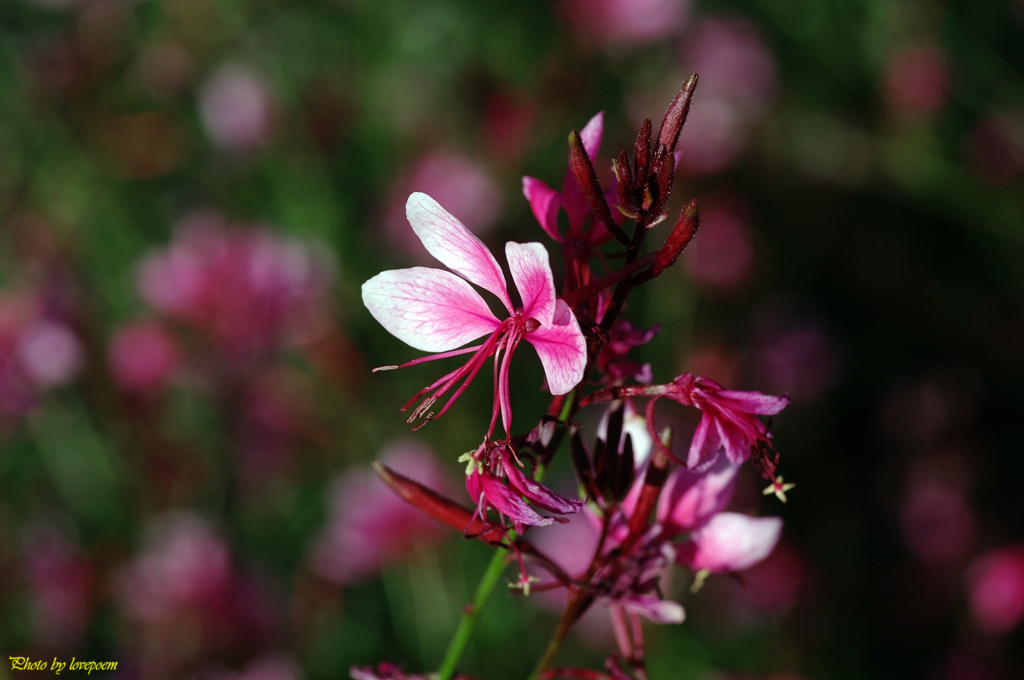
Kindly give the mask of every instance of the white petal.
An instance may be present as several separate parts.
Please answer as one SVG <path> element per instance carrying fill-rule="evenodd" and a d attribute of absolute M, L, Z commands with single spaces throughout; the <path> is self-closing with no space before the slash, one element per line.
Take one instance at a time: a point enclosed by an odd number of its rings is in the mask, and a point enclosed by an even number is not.
<path fill-rule="evenodd" d="M 507 286 L 502 270 L 494 257 L 484 244 L 457 219 L 432 198 L 424 193 L 417 192 L 410 195 L 406 205 L 407 219 L 428 252 L 451 270 L 498 296 L 511 314 L 513 309 L 507 293 Z"/>
<path fill-rule="evenodd" d="M 464 280 L 446 271 L 422 267 L 384 271 L 362 285 L 362 300 L 375 319 L 393 335 L 414 348 L 430 352 L 442 352 L 454 349 L 493 331 L 500 324 L 481 296 Z"/>

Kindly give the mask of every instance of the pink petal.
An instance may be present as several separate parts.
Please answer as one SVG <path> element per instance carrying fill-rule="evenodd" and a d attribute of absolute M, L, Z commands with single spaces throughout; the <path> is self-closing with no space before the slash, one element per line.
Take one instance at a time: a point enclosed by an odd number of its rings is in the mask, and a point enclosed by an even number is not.
<path fill-rule="evenodd" d="M 583 195 L 570 169 L 567 173 L 562 192 L 562 202 L 570 223 L 570 232 L 575 234 L 579 232 L 585 218 L 590 211 L 590 207 Z M 580 133 L 581 140 L 594 167 L 598 168 L 601 164 L 597 157 L 601 144 L 603 129 L 603 112 L 598 112 L 587 124 Z"/>
<path fill-rule="evenodd" d="M 601 147 L 603 132 L 603 120 L 604 112 L 602 111 L 594 115 L 588 122 L 580 133 L 581 140 L 586 151 L 592 161 L 599 152 Z"/>
<path fill-rule="evenodd" d="M 551 512 L 562 514 L 571 514 L 579 511 L 584 505 L 583 501 L 566 499 L 555 493 L 540 483 L 526 477 L 513 461 L 504 458 L 502 463 L 510 484 L 514 489 L 540 507 Z"/>
<path fill-rule="evenodd" d="M 760 423 L 752 424 L 755 429 L 747 433 L 742 425 L 719 415 L 713 417 L 715 426 L 726 455 L 736 465 L 742 464 L 749 458 L 753 444 L 757 439 L 757 433 L 761 427 Z M 754 416 L 744 416 L 749 419 Z"/>
<path fill-rule="evenodd" d="M 698 528 L 726 507 L 733 494 L 738 467 L 732 464 L 726 456 L 719 455 L 712 466 L 702 473 L 679 467 L 669 477 L 659 502 L 657 518 L 670 532 L 688 532 Z"/>
<path fill-rule="evenodd" d="M 663 624 L 681 624 L 685 618 L 685 611 L 680 604 L 671 600 L 660 600 L 656 594 L 648 593 L 634 596 L 622 602 L 623 608 L 627 611 L 641 615 L 656 623 Z"/>
<path fill-rule="evenodd" d="M 509 313 L 514 312 L 508 296 L 506 282 L 499 264 L 481 240 L 466 228 L 462 223 L 428 195 L 418 192 L 410 194 L 406 207 L 407 217 L 413 229 L 429 253 L 450 269 L 477 285 L 495 294 L 502 301 Z"/>
<path fill-rule="evenodd" d="M 561 195 L 541 180 L 525 175 L 522 179 L 523 185 L 523 192 L 530 204 L 532 212 L 542 228 L 557 242 L 563 242 L 563 238 L 558 231 L 557 216 Z"/>
<path fill-rule="evenodd" d="M 465 486 L 468 494 L 469 494 L 475 505 L 479 506 L 483 493 L 483 489 L 480 481 L 482 474 L 474 470 L 472 473 L 467 475 L 465 481 Z"/>
<path fill-rule="evenodd" d="M 687 459 L 687 467 L 695 468 L 714 459 L 717 454 L 722 442 L 716 420 L 711 414 L 704 412 L 691 441 L 691 445 Z"/>
<path fill-rule="evenodd" d="M 523 524 L 535 526 L 544 526 L 552 524 L 554 520 L 542 516 L 532 509 L 506 486 L 493 477 L 487 474 L 483 474 L 478 478 L 483 495 L 489 503 L 495 507 L 498 512 L 512 520 L 517 530 L 521 533 Z"/>
<path fill-rule="evenodd" d="M 718 393 L 715 400 L 724 408 L 760 415 L 775 415 L 782 411 L 789 403 L 789 398 L 764 394 L 759 392 L 729 391 L 723 391 Z"/>
<path fill-rule="evenodd" d="M 967 571 L 967 587 L 971 617 L 977 627 L 992 635 L 1007 634 L 1024 619 L 1024 549 L 1019 544 L 1007 547 L 987 552 L 972 562 Z"/>
<path fill-rule="evenodd" d="M 692 534 L 689 540 L 680 547 L 678 562 L 696 571 L 727 572 L 744 570 L 761 561 L 771 553 L 779 539 L 782 527 L 782 519 L 778 517 L 757 518 L 730 512 L 723 512 L 715 516 L 702 528 Z"/>
<path fill-rule="evenodd" d="M 466 281 L 446 271 L 422 267 L 385 271 L 362 284 L 362 296 L 364 304 L 376 320 L 393 335 L 414 348 L 430 352 L 442 352 L 454 349 L 470 341 L 494 331 L 499 323 L 482 298 Z"/>
<path fill-rule="evenodd" d="M 543 245 L 539 243 L 530 243 L 522 244 L 509 241 L 506 245 L 506 257 L 508 261 L 512 278 L 523 301 L 523 319 L 535 319 L 543 325 L 551 325 L 554 312 L 556 294 L 548 254 Z"/>
<path fill-rule="evenodd" d="M 553 323 L 526 334 L 526 338 L 536 350 L 544 369 L 549 389 L 554 396 L 569 393 L 583 378 L 587 360 L 586 341 L 575 317 L 564 302 L 557 299 Z"/>

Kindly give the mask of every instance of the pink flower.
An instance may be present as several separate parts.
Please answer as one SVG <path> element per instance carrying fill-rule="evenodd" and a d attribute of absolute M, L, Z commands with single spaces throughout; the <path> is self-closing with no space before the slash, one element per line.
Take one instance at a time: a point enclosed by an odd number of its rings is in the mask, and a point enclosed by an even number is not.
<path fill-rule="evenodd" d="M 259 581 L 237 571 L 228 545 L 221 534 L 207 521 L 191 513 L 176 513 L 155 517 L 145 537 L 142 552 L 112 575 L 112 587 L 134 632 L 139 654 L 139 677 L 186 676 L 185 669 L 194 667 L 195 662 L 209 654 L 264 644 L 269 637 L 275 621 L 280 620 L 280 613 Z"/>
<path fill-rule="evenodd" d="M 439 541 L 444 535 L 444 526 L 403 500 L 380 481 L 372 471 L 362 468 L 348 471 L 336 479 L 332 486 L 329 524 L 314 545 L 311 558 L 314 569 L 323 577 L 338 583 L 353 583 L 379 571 L 384 566 L 400 561 L 420 547 Z M 451 485 L 444 471 L 430 450 L 414 443 L 399 443 L 389 446 L 383 454 L 383 461 L 398 472 L 439 491 L 449 489 Z"/>
<path fill-rule="evenodd" d="M 164 385 L 168 377 L 180 364 L 180 353 L 176 342 L 168 330 L 160 322 L 133 322 L 118 330 L 111 341 L 108 350 L 108 362 L 115 381 L 124 391 L 137 394 L 144 394 L 156 392 Z"/>
<path fill-rule="evenodd" d="M 223 149 L 243 151 L 257 148 L 269 139 L 273 125 L 273 105 L 269 88 L 260 76 L 247 67 L 236 64 L 228 64 L 220 68 L 207 79 L 202 86 L 199 95 L 200 118 L 208 135 L 215 145 Z"/>
<path fill-rule="evenodd" d="M 1005 634 L 1018 625 L 1024 617 L 1024 544 L 991 551 L 981 556 L 972 563 L 967 572 L 967 583 L 971 618 L 980 629 L 992 634 Z"/>
<path fill-rule="evenodd" d="M 662 446 L 653 425 L 654 405 L 659 398 L 666 397 L 686 406 L 694 406 L 704 412 L 694 434 L 686 463 L 689 469 L 712 463 L 720 451 L 724 451 L 729 460 L 737 466 L 753 456 L 754 463 L 766 478 L 773 479 L 777 455 L 771 457 L 770 430 L 755 416 L 777 414 L 788 405 L 788 398 L 768 395 L 762 393 L 726 390 L 719 384 L 707 378 L 694 377 L 690 372 L 677 377 L 672 383 L 651 390 L 653 398 L 647 404 L 648 427 L 657 446 Z"/>
<path fill-rule="evenodd" d="M 484 244 L 453 216 L 426 194 L 412 193 L 407 203 L 407 216 L 414 231 L 430 254 L 457 273 L 422 267 L 385 271 L 362 284 L 362 298 L 368 310 L 390 333 L 416 349 L 437 353 L 402 365 L 408 366 L 431 360 L 472 353 L 470 360 L 417 393 L 404 407 L 429 394 L 412 413 L 409 422 L 422 418 L 424 422 L 443 414 L 465 390 L 489 357 L 494 356 L 495 398 L 488 438 L 492 433 L 499 413 L 506 433 L 510 433 L 511 409 L 508 386 L 510 358 L 523 338 L 535 348 L 543 366 L 551 394 L 568 394 L 583 378 L 587 355 L 585 339 L 568 305 L 557 299 L 547 253 L 541 243 L 506 243 L 506 253 L 512 277 L 523 301 L 523 307 L 513 308 L 502 269 Z M 500 321 L 467 280 L 497 295 L 510 316 Z M 437 414 L 428 410 L 437 400 L 456 388 Z M 484 343 L 457 350 L 461 345 L 486 335 Z"/>
<path fill-rule="evenodd" d="M 691 4 L 689 0 L 562 0 L 560 8 L 566 19 L 585 37 L 602 45 L 640 45 L 663 40 L 678 30 L 688 18 Z"/>
<path fill-rule="evenodd" d="M 541 180 L 528 176 L 523 177 L 523 192 L 531 207 L 533 213 L 540 225 L 551 238 L 560 243 L 583 242 L 595 247 L 609 240 L 612 236 L 601 223 L 591 219 L 589 229 L 585 235 L 583 229 L 591 215 L 591 210 L 572 172 L 568 169 L 561 192 L 557 192 Z M 593 162 L 599 152 L 603 133 L 603 112 L 594 115 L 579 134 L 588 155 Z M 559 232 L 557 219 L 559 208 L 565 211 L 568 218 L 569 228 L 564 236 Z M 613 208 L 617 202 L 614 183 L 606 192 L 606 197 Z M 613 209 L 611 214 L 620 224 L 625 218 L 620 211 Z M 585 262 L 589 256 L 585 257 L 578 258 Z"/>
<path fill-rule="evenodd" d="M 765 517 L 759 518 L 731 512 L 722 512 L 713 516 L 703 527 L 692 533 L 687 541 L 680 546 L 677 561 L 695 571 L 724 572 L 740 571 L 760 562 L 772 552 L 781 534 L 782 522 L 781 517 Z"/>
<path fill-rule="evenodd" d="M 44 318 L 38 320 L 24 332 L 21 342 L 20 353 L 21 364 L 27 375 L 39 388 L 53 387 L 67 382 L 81 367 L 84 352 L 78 339 L 65 323 L 57 320 Z"/>
<path fill-rule="evenodd" d="M 197 211 L 186 216 L 177 227 L 174 241 L 166 248 L 148 255 L 139 265 L 137 283 L 140 295 L 152 308 L 168 318 L 185 323 L 209 337 L 222 354 L 235 361 L 259 357 L 278 347 L 306 342 L 320 332 L 324 316 L 323 305 L 331 264 L 306 244 L 279 236 L 265 229 L 230 229 L 222 216 L 215 212 Z"/>
<path fill-rule="evenodd" d="M 754 140 L 756 126 L 763 117 L 774 95 L 776 84 L 774 57 L 757 27 L 745 19 L 711 17 L 700 20 L 684 44 L 681 60 L 685 72 L 699 72 L 701 96 L 695 99 L 687 123 L 688 133 L 681 138 L 679 147 L 683 152 L 680 164 L 683 170 L 694 175 L 716 173 L 732 165 Z"/>
<path fill-rule="evenodd" d="M 704 287 L 713 290 L 728 292 L 740 289 L 750 280 L 754 270 L 755 254 L 750 227 L 741 209 L 732 202 L 710 201 L 701 204 L 700 236 L 689 248 L 684 265 L 690 275 Z"/>
<path fill-rule="evenodd" d="M 173 620 L 181 616 L 181 611 L 222 607 L 228 597 L 233 578 L 232 558 L 227 546 L 220 536 L 203 520 L 196 515 L 182 513 L 164 516 L 155 521 L 147 538 L 145 551 L 115 580 L 130 614 L 141 621 Z"/>
<path fill-rule="evenodd" d="M 657 534 L 660 540 L 669 540 L 699 528 L 727 506 L 733 495 L 738 467 L 730 462 L 726 456 L 718 455 L 710 466 L 704 466 L 697 471 L 677 466 L 669 475 L 658 501 L 656 513 Z M 610 545 L 619 545 L 628 535 L 628 519 L 635 511 L 644 478 L 641 467 L 638 462 L 638 474 L 633 486 L 621 503 L 621 512 L 612 517 L 609 533 Z M 599 519 L 590 514 L 596 526 L 600 525 Z"/>
<path fill-rule="evenodd" d="M 84 351 L 77 336 L 67 323 L 49 310 L 44 296 L 36 292 L 6 291 L 0 294 L 0 420 L 25 413 L 35 405 L 42 392 L 68 382 L 78 371 L 83 363 Z"/>
<path fill-rule="evenodd" d="M 466 479 L 466 488 L 477 507 L 476 513 L 480 520 L 486 522 L 487 507 L 493 507 L 502 519 L 509 518 L 517 532 L 522 533 L 524 525 L 545 526 L 552 524 L 555 520 L 541 515 L 521 499 L 526 498 L 539 508 L 558 514 L 571 514 L 579 511 L 585 505 L 582 501 L 565 499 L 538 482 L 527 477 L 519 468 L 508 446 L 501 445 L 490 450 L 488 463 L 475 466 Z M 501 481 L 501 477 L 507 478 L 508 486 Z"/>
<path fill-rule="evenodd" d="M 676 535 L 698 529 L 707 523 L 727 506 L 733 495 L 738 467 L 725 456 L 719 455 L 711 465 L 700 471 L 679 467 L 671 473 L 660 496 L 656 515 L 658 523 L 663 525 L 668 533 Z"/>
<path fill-rule="evenodd" d="M 659 498 L 654 523 L 641 538 L 638 545 L 618 567 L 606 566 L 595 574 L 594 581 L 598 599 L 607 605 L 616 604 L 659 623 L 674 623 L 682 620 L 683 610 L 677 603 L 659 599 L 654 587 L 661 572 L 673 562 L 693 570 L 718 573 L 745 569 L 761 561 L 772 551 L 780 536 L 782 525 L 781 517 L 757 518 L 722 511 L 732 498 L 738 467 L 723 454 L 718 454 L 712 463 L 699 470 L 677 468 L 671 473 Z M 602 551 L 606 556 L 620 551 L 629 534 L 628 521 L 635 511 L 644 479 L 639 474 L 637 481 L 611 519 Z M 596 543 L 601 521 L 587 510 L 593 529 L 590 537 Z M 688 534 L 684 543 L 677 544 L 677 538 Z M 593 546 L 583 553 L 592 554 Z"/>

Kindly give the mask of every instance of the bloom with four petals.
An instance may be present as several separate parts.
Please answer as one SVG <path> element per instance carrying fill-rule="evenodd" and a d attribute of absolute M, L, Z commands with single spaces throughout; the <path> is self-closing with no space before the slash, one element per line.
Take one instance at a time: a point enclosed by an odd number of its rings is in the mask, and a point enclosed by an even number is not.
<path fill-rule="evenodd" d="M 495 398 L 487 439 L 492 435 L 499 413 L 506 433 L 510 435 L 511 409 L 508 386 L 510 358 L 523 339 L 535 348 L 544 369 L 549 390 L 556 395 L 567 394 L 583 379 L 587 358 L 586 340 L 572 311 L 556 295 L 547 251 L 540 243 L 506 243 L 506 254 L 511 275 L 522 300 L 522 306 L 513 305 L 502 269 L 487 247 L 456 218 L 424 193 L 413 193 L 407 201 L 407 216 L 413 229 L 429 253 L 454 272 L 420 267 L 381 272 L 363 284 L 362 295 L 366 308 L 391 334 L 413 347 L 433 354 L 390 369 L 469 353 L 469 361 L 418 392 L 404 407 L 403 411 L 425 396 L 409 417 L 409 423 L 422 418 L 421 424 L 444 413 L 465 390 L 489 357 L 494 356 Z M 498 319 L 471 283 L 496 295 L 508 313 L 507 319 Z M 430 410 L 436 401 L 450 392 L 448 399 L 436 413 Z M 483 343 L 467 347 L 461 345 L 485 336 Z"/>

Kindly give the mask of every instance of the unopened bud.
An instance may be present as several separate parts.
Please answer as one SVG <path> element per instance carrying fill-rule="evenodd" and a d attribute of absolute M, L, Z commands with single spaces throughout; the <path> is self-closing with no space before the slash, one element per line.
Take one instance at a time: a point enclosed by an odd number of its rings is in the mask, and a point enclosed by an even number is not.
<path fill-rule="evenodd" d="M 685 82 L 668 108 L 662 123 L 658 138 L 659 143 L 666 146 L 670 154 L 674 152 L 679 135 L 687 116 L 693 93 L 699 79 L 695 72 Z"/>
<path fill-rule="evenodd" d="M 473 512 L 460 504 L 443 496 L 435 491 L 392 470 L 378 461 L 374 461 L 371 465 L 381 480 L 407 502 L 437 520 L 469 535 L 477 535 L 488 543 L 500 542 L 504 537 L 504 530 L 485 527 L 479 519 L 475 518 Z"/>
<path fill-rule="evenodd" d="M 600 221 L 619 241 L 625 244 L 629 244 L 629 239 L 612 219 L 610 210 L 592 163 L 577 131 L 573 130 L 569 135 L 569 165 L 574 177 L 596 220 Z"/>
<path fill-rule="evenodd" d="M 657 254 L 650 270 L 650 278 L 657 278 L 664 270 L 673 265 L 694 237 L 699 227 L 699 217 L 697 200 L 693 199 L 685 206 L 671 233 L 663 246 Z"/>
<path fill-rule="evenodd" d="M 652 125 L 650 119 L 645 119 L 642 124 L 637 137 L 634 148 L 634 157 L 636 165 L 636 171 L 637 185 L 646 179 L 647 170 L 649 166 Z"/>

